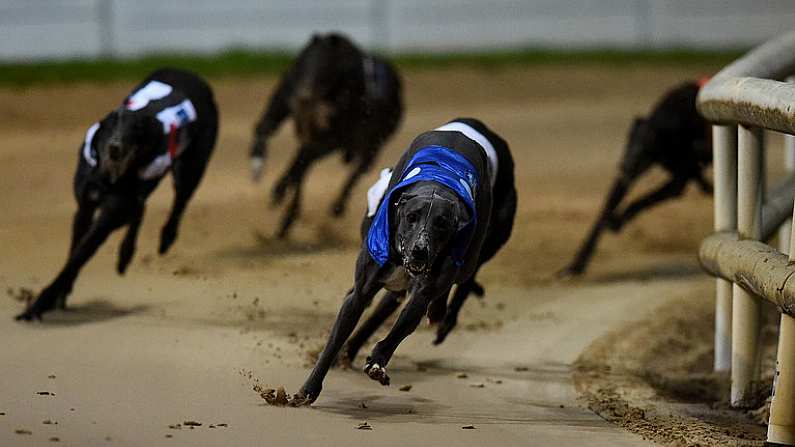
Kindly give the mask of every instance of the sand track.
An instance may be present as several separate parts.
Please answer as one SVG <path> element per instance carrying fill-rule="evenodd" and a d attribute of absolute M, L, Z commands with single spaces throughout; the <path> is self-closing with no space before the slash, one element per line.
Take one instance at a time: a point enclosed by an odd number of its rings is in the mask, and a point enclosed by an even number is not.
<path fill-rule="evenodd" d="M 70 301 L 74 310 L 54 315 L 43 324 L 25 325 L 10 321 L 22 305 L 10 297 L 0 299 L 0 334 L 3 338 L 0 404 L 0 445 L 51 445 L 54 436 L 64 445 L 262 445 L 337 445 L 361 440 L 382 445 L 584 445 L 644 445 L 640 437 L 617 429 L 577 403 L 571 367 L 582 351 L 597 338 L 700 286 L 709 300 L 711 282 L 695 266 L 694 247 L 711 226 L 711 200 L 693 191 L 631 224 L 621 237 L 606 236 L 591 272 L 584 280 L 560 283 L 550 279 L 572 254 L 598 208 L 619 156 L 626 128 L 633 115 L 644 113 L 660 92 L 682 79 L 711 69 L 653 67 L 630 68 L 549 66 L 499 70 L 419 71 L 406 74 L 408 118 L 378 163 L 393 161 L 414 135 L 458 115 L 478 116 L 507 138 L 515 152 L 520 203 L 513 239 L 481 274 L 487 298 L 466 304 L 459 328 L 441 348 L 431 347 L 432 332 L 425 326 L 403 344 L 389 369 L 394 386 L 383 389 L 357 370 L 332 371 L 314 409 L 269 408 L 251 389 L 254 383 L 296 391 L 307 371 L 307 354 L 321 344 L 351 279 L 366 184 L 375 178 L 375 169 L 357 189 L 348 215 L 339 221 L 327 217 L 327 207 L 345 177 L 338 159 L 326 160 L 312 170 L 307 188 L 306 208 L 290 242 L 272 239 L 281 212 L 266 207 L 267 190 L 292 154 L 294 144 L 289 126 L 273 141 L 264 185 L 249 184 L 245 159 L 251 128 L 273 78 L 213 79 L 222 112 L 220 144 L 169 256 L 155 256 L 158 233 L 172 196 L 167 180 L 149 201 L 137 253 L 127 277 L 119 278 L 113 270 L 119 234 L 107 242 L 79 279 Z M 70 188 L 77 148 L 87 125 L 115 104 L 127 90 L 128 83 L 0 90 L 0 188 L 4 205 L 0 220 L 0 287 L 41 289 L 63 261 L 73 204 Z M 640 191 L 664 179 L 654 172 Z M 366 419 L 373 430 L 354 428 Z M 191 429 L 186 420 L 203 423 Z"/>

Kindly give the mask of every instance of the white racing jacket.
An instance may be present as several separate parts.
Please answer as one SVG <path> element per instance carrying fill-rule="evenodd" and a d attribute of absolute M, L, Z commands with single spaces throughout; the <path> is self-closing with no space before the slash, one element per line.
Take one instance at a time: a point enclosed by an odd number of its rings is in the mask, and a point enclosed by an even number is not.
<path fill-rule="evenodd" d="M 190 142 L 186 125 L 197 120 L 197 114 L 193 103 L 169 85 L 159 81 L 151 81 L 129 95 L 124 103 L 125 110 L 136 113 L 152 113 L 162 125 L 163 132 L 166 137 L 166 146 L 158 148 L 159 154 L 148 165 L 140 169 L 139 177 L 144 180 L 152 180 L 162 177 L 168 170 L 174 161 L 184 150 Z M 87 163 L 92 167 L 97 165 L 97 151 L 93 144 L 93 139 L 101 124 L 95 122 L 88 130 L 86 134 L 83 149 L 83 155 Z"/>

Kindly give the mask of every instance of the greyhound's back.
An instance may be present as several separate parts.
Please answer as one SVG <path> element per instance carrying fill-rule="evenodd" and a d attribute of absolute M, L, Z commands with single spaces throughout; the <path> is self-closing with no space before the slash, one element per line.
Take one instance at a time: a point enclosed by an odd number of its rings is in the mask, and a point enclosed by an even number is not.
<path fill-rule="evenodd" d="M 511 235 L 516 211 L 517 201 L 515 186 L 515 164 L 508 143 L 479 120 L 472 118 L 455 118 L 454 122 L 464 123 L 476 130 L 488 139 L 491 143 L 497 156 L 498 164 L 497 174 L 492 191 L 492 214 L 484 243 L 480 253 L 479 264 L 483 264 L 492 258 L 507 241 Z"/>
<path fill-rule="evenodd" d="M 133 90 L 137 90 L 152 81 L 159 81 L 169 85 L 180 91 L 190 99 L 197 111 L 197 119 L 201 122 L 206 120 L 208 124 L 212 121 L 217 122 L 218 116 L 217 107 L 211 87 L 204 79 L 195 73 L 186 70 L 175 68 L 162 68 L 153 72 Z"/>
<path fill-rule="evenodd" d="M 656 137 L 655 144 L 660 155 L 660 161 L 668 170 L 675 171 L 685 166 L 689 170 L 699 171 L 699 166 L 704 163 L 704 155 L 696 152 L 696 148 L 707 144 L 709 137 L 709 127 L 706 121 L 698 112 L 696 106 L 696 98 L 700 88 L 699 84 L 694 81 L 689 81 L 679 85 L 668 92 L 654 107 L 648 118 L 649 127 L 654 130 Z"/>

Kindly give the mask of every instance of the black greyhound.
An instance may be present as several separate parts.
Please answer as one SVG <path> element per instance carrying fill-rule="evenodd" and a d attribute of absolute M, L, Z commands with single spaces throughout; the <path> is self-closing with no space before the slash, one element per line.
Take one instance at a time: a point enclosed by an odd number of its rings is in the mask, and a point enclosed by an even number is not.
<path fill-rule="evenodd" d="M 179 224 L 187 204 L 200 181 L 215 145 L 218 128 L 218 113 L 210 86 L 195 74 L 175 69 L 160 69 L 151 74 L 131 92 L 122 105 L 90 127 L 79 150 L 79 160 L 74 181 L 74 191 L 78 206 L 73 222 L 71 246 L 66 264 L 57 276 L 17 319 L 24 320 L 39 319 L 41 315 L 57 306 L 63 307 L 80 270 L 113 231 L 125 225 L 129 228 L 120 246 L 117 268 L 118 274 L 123 274 L 132 259 L 147 197 L 151 194 L 168 170 L 173 170 L 175 196 L 171 213 L 161 232 L 159 254 L 165 253 L 176 240 Z"/>
<path fill-rule="evenodd" d="M 395 131 L 402 117 L 402 88 L 400 79 L 394 68 L 384 59 L 363 52 L 348 39 L 340 34 L 331 33 L 326 35 L 315 35 L 280 81 L 256 127 L 251 153 L 252 174 L 255 181 L 261 177 L 267 141 L 288 116 L 292 116 L 300 146 L 289 168 L 276 183 L 272 191 L 273 204 L 280 204 L 290 188 L 294 194 L 282 220 L 277 236 L 284 238 L 300 212 L 302 180 L 309 167 L 317 160 L 337 150 L 341 151 L 345 162 L 355 165 L 330 211 L 335 217 L 343 214 L 351 191 L 361 176 L 369 169 L 383 144 Z"/>
<path fill-rule="evenodd" d="M 456 314 L 469 293 L 478 288 L 474 278 L 481 265 L 495 254 L 510 236 L 517 202 L 514 185 L 513 162 L 507 143 L 478 120 L 457 119 L 442 127 L 418 136 L 396 164 L 393 175 L 385 175 L 369 192 L 370 208 L 362 226 L 364 240 L 356 264 L 354 285 L 343 302 L 327 343 L 310 375 L 293 401 L 294 406 L 310 404 L 320 395 L 324 378 L 359 321 L 363 312 L 381 288 L 388 290 L 377 308 L 349 343 L 346 354 L 351 359 L 367 339 L 397 308 L 408 291 L 410 298 L 387 337 L 376 344 L 364 368 L 369 377 L 385 385 L 389 384 L 386 367 L 400 342 L 414 331 L 426 313 L 432 322 L 445 318 L 448 326 L 440 327 L 437 341 L 442 341 L 455 323 Z M 449 308 L 446 301 L 454 284 L 458 287 Z"/>
<path fill-rule="evenodd" d="M 636 118 L 630 130 L 627 145 L 620 166 L 619 175 L 615 180 L 600 214 L 576 256 L 570 264 L 560 272 L 561 276 L 578 275 L 584 272 L 593 253 L 602 231 L 606 228 L 615 233 L 640 212 L 661 202 L 681 195 L 689 181 L 694 180 L 704 193 L 711 194 L 712 186 L 704 176 L 704 171 L 712 161 L 711 142 L 708 123 L 701 117 L 696 108 L 696 95 L 706 79 L 695 82 L 686 82 L 669 91 L 655 107 L 647 118 Z M 655 164 L 669 172 L 670 179 L 659 188 L 635 200 L 621 211 L 617 212 L 620 203 L 627 193 L 632 183 Z"/>

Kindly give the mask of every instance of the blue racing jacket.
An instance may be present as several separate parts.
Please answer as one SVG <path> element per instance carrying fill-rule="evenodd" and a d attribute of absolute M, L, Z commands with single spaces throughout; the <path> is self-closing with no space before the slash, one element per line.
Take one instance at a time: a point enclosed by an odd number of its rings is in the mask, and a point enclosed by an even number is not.
<path fill-rule="evenodd" d="M 422 181 L 432 181 L 446 186 L 462 199 L 470 210 L 472 218 L 455 236 L 451 253 L 452 260 L 459 267 L 463 265 L 477 221 L 476 195 L 478 190 L 479 172 L 468 159 L 459 153 L 447 147 L 436 145 L 429 145 L 418 150 L 406 164 L 396 184 L 386 192 L 378 208 L 368 231 L 366 243 L 370 255 L 381 267 L 389 261 L 391 235 L 390 208 L 394 205 L 392 196 L 400 190 L 412 184 Z"/>

